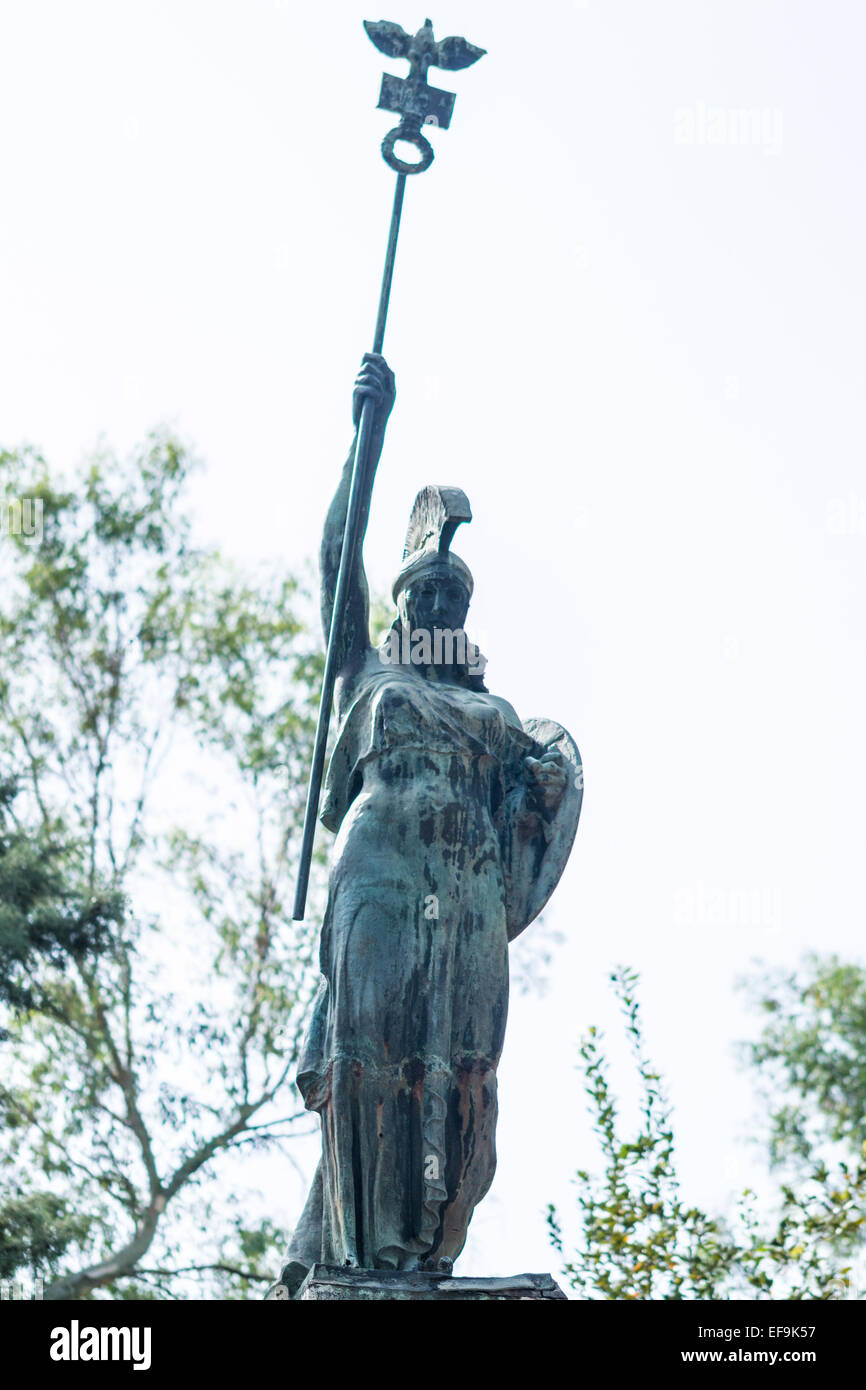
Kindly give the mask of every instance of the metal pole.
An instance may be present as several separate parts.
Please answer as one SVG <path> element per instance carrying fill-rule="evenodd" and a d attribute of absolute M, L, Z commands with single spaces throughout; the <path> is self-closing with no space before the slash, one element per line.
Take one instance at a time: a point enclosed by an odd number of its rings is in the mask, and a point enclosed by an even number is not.
<path fill-rule="evenodd" d="M 305 816 L 293 913 L 293 920 L 304 920 L 307 893 L 335 685 L 340 663 L 346 598 L 356 559 L 361 521 L 370 491 L 367 463 L 375 406 L 369 396 L 364 402 L 357 432 L 347 513 L 332 612 Z M 372 352 L 382 353 L 401 217 L 406 176 L 402 171 L 397 176 Z"/>
<path fill-rule="evenodd" d="M 386 252 L 374 340 L 372 351 L 377 354 L 382 352 L 384 340 L 387 315 L 394 269 L 397 242 L 400 225 L 406 178 L 405 173 L 398 173 L 397 178 Z"/>
<path fill-rule="evenodd" d="M 382 157 L 397 176 L 372 353 L 382 353 L 401 216 L 406 175 L 423 173 L 433 161 L 435 151 L 420 130 L 427 121 L 440 128 L 449 127 L 455 94 L 432 87 L 426 80 L 430 66 L 454 71 L 474 64 L 486 51 L 454 35 L 437 43 L 429 18 L 413 37 L 392 21 L 364 22 L 364 27 L 374 46 L 389 57 L 408 58 L 410 71 L 406 80 L 384 73 L 378 107 L 399 114 L 400 121 L 382 141 Z M 357 431 L 349 498 L 332 613 L 304 825 L 293 918 L 303 921 L 336 679 L 339 672 L 347 594 L 357 556 L 362 516 L 370 499 L 371 482 L 368 476 L 368 453 L 376 406 L 368 396 L 364 401 Z M 396 155 L 394 147 L 399 141 L 414 145 L 420 158 L 408 163 Z"/>

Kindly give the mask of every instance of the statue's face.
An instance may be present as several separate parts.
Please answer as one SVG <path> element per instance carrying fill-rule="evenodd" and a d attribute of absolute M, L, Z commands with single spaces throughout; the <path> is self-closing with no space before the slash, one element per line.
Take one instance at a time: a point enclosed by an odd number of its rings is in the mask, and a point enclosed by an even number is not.
<path fill-rule="evenodd" d="M 419 576 L 405 591 L 405 604 L 408 623 L 412 630 L 426 629 L 432 633 L 436 628 L 457 631 L 464 627 L 469 605 L 469 594 L 466 587 L 457 575 L 448 572 L 441 574 L 430 574 Z"/>

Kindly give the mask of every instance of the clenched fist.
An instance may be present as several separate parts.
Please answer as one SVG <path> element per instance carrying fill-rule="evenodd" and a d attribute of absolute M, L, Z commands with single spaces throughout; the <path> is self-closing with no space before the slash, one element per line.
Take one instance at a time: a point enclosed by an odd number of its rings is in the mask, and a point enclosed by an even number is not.
<path fill-rule="evenodd" d="M 555 812 L 563 797 L 567 785 L 568 773 L 566 760 L 558 750 L 552 750 L 543 754 L 539 760 L 529 756 L 524 760 L 525 772 L 529 788 L 530 799 L 535 802 L 536 806 L 549 814 Z"/>

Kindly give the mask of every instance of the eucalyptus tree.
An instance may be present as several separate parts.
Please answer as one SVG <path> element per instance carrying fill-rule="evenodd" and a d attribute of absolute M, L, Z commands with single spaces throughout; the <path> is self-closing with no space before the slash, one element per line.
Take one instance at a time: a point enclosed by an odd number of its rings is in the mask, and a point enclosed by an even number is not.
<path fill-rule="evenodd" d="M 29 1265 L 49 1297 L 249 1297 L 271 1278 L 282 1236 L 257 1212 L 250 1154 L 278 1146 L 291 1162 L 290 1140 L 310 1124 L 289 1085 L 314 981 L 315 911 L 305 926 L 291 922 L 290 892 L 322 662 L 307 634 L 305 589 L 296 576 L 275 565 L 246 572 L 193 541 L 188 485 L 193 460 L 174 436 L 160 431 L 124 461 L 103 448 L 68 482 L 56 478 L 33 449 L 0 454 L 0 494 L 30 501 L 42 534 L 7 528 L 0 541 L 0 963 L 4 967 L 0 1171 L 0 1276 Z M 312 888 L 322 889 L 319 860 Z"/>

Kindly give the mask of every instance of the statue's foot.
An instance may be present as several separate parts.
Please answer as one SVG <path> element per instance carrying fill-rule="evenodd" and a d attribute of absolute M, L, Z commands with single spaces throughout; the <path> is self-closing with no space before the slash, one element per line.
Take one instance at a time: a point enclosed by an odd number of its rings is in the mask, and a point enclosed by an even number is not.
<path fill-rule="evenodd" d="M 265 1301 L 289 1301 L 294 1299 L 309 1271 L 307 1266 L 298 1261 L 290 1261 L 284 1267 L 277 1281 L 268 1288 L 264 1296 Z"/>

